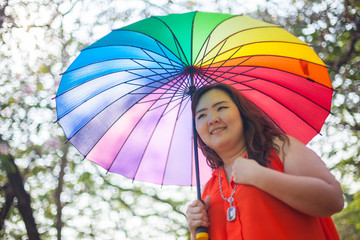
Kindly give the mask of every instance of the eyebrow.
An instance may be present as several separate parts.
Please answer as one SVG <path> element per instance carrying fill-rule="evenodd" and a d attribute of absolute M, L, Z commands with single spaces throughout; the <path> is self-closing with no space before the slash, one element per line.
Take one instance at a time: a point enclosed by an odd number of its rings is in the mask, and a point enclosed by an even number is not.
<path fill-rule="evenodd" d="M 218 102 L 212 105 L 212 108 L 216 107 L 218 105 L 229 102 L 227 101 L 221 101 L 219 102 Z M 195 112 L 197 113 L 195 115 L 199 113 L 200 112 L 204 111 L 208 108 L 203 108 L 201 109 Z"/>

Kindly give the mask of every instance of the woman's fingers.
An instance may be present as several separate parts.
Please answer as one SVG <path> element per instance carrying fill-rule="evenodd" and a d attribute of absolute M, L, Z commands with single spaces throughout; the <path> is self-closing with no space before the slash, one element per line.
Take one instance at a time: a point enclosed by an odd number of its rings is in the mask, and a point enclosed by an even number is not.
<path fill-rule="evenodd" d="M 192 214 L 188 216 L 189 225 L 190 223 L 193 227 L 197 227 L 202 226 L 207 227 L 208 225 L 208 219 L 206 215 L 202 214 Z"/>
<path fill-rule="evenodd" d="M 207 213 L 204 205 L 200 200 L 196 200 L 190 204 L 187 209 L 186 214 L 188 221 L 189 228 L 191 232 L 195 231 L 197 227 L 203 226 L 204 227 L 208 227 L 209 225 L 209 223 Z"/>

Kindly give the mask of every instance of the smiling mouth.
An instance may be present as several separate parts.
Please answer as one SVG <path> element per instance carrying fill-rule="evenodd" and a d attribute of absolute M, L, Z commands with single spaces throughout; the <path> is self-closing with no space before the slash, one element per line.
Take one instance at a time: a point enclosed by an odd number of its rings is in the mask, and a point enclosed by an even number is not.
<path fill-rule="evenodd" d="M 211 135 L 216 134 L 216 133 L 221 131 L 225 129 L 225 127 L 220 127 L 222 128 L 217 128 L 211 131 L 210 134 Z"/>

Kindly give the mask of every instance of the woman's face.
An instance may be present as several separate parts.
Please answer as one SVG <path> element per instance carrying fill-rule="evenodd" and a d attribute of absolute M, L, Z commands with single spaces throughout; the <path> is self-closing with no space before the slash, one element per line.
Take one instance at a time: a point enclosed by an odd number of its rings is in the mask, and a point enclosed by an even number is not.
<path fill-rule="evenodd" d="M 195 111 L 195 117 L 196 129 L 199 135 L 205 144 L 217 152 L 221 156 L 223 152 L 241 150 L 245 145 L 243 129 L 243 124 L 240 113 L 236 105 L 228 95 L 228 94 L 221 90 L 217 89 L 211 89 L 203 95 L 201 97 Z"/>

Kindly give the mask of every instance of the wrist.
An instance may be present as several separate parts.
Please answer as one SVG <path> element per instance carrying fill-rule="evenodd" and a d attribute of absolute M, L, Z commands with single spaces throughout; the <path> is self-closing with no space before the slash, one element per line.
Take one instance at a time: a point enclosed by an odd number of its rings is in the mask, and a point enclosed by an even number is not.
<path fill-rule="evenodd" d="M 190 236 L 191 236 L 191 240 L 196 240 L 196 234 L 195 233 L 191 233 Z"/>
<path fill-rule="evenodd" d="M 259 188 L 264 180 L 265 178 L 266 173 L 267 175 L 268 170 L 272 170 L 268 168 L 260 165 L 258 165 L 256 169 L 253 173 L 253 177 L 251 178 L 252 180 L 250 185 L 254 186 Z"/>

